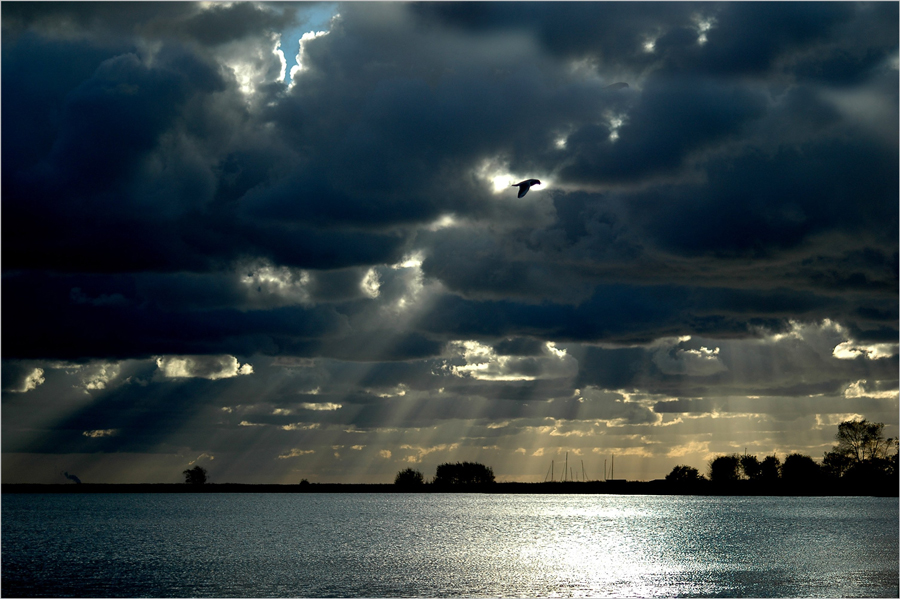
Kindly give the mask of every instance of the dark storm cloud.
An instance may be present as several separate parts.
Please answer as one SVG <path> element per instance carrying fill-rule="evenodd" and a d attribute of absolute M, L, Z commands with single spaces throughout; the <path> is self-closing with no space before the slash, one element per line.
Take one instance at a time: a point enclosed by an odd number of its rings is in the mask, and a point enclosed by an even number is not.
<path fill-rule="evenodd" d="M 148 302 L 139 302 L 130 294 L 124 295 L 122 301 L 96 302 L 106 284 L 120 289 L 114 279 L 98 281 L 92 286 L 73 287 L 83 280 L 76 276 L 49 277 L 30 274 L 6 275 L 3 283 L 17 290 L 4 294 L 6 308 L 10 313 L 29 314 L 37 303 L 48 308 L 40 318 L 6 318 L 4 327 L 17 344 L 4 348 L 4 356 L 8 358 L 35 357 L 73 359 L 94 355 L 119 358 L 174 353 L 277 353 L 279 345 L 289 345 L 303 339 L 319 341 L 331 335 L 347 333 L 347 320 L 328 306 L 304 308 L 291 306 L 255 311 L 244 311 L 223 307 L 200 310 L 167 310 Z M 93 296 L 94 301 L 82 301 Z"/>
<path fill-rule="evenodd" d="M 860 13 L 883 12 L 885 17 L 896 16 L 896 10 L 884 7 L 874 8 L 848 3 L 816 3 L 815 9 L 793 3 L 696 3 L 686 2 L 642 3 L 642 9 L 617 3 L 596 4 L 586 7 L 575 4 L 559 4 L 546 2 L 523 3 L 424 3 L 415 5 L 414 12 L 426 22 L 447 23 L 468 31 L 526 30 L 532 32 L 546 50 L 555 55 L 579 58 L 590 55 L 611 68 L 622 67 L 638 70 L 661 64 L 672 70 L 691 69 L 733 74 L 756 73 L 774 68 L 777 59 L 798 49 L 828 40 L 831 33 Z M 702 21 L 713 25 L 706 34 L 708 47 L 700 48 L 697 42 Z M 655 41 L 656 56 L 644 51 L 644 42 Z M 887 39 L 881 39 L 882 48 L 889 47 Z"/>
<path fill-rule="evenodd" d="M 619 139 L 613 142 L 608 128 L 592 124 L 581 127 L 569 136 L 560 174 L 565 180 L 580 183 L 615 183 L 643 181 L 658 175 L 669 175 L 678 171 L 693 154 L 738 134 L 744 124 L 764 115 L 764 98 L 760 92 L 733 84 L 722 85 L 716 82 L 682 76 L 676 79 L 652 78 L 644 87 L 640 101 L 619 130 Z"/>
<path fill-rule="evenodd" d="M 745 336 L 752 333 L 747 325 L 769 326 L 792 316 L 816 320 L 840 312 L 852 320 L 844 299 L 785 289 L 765 290 L 740 290 L 725 288 L 692 288 L 684 286 L 650 286 L 606 285 L 597 287 L 591 297 L 575 306 L 562 304 L 553 305 L 520 303 L 506 300 L 479 301 L 450 296 L 441 299 L 419 322 L 419 326 L 428 331 L 463 337 L 489 338 L 511 334 L 532 335 L 549 340 L 587 341 L 601 339 L 622 343 L 645 343 L 661 336 L 685 334 L 701 334 L 721 336 Z"/>
<path fill-rule="evenodd" d="M 251 3 L 241 3 L 213 5 L 204 10 L 196 4 L 161 2 L 116 2 L 90 3 L 53 2 L 37 3 L 22 2 L 3 8 L 4 28 L 14 34 L 30 30 L 39 31 L 51 37 L 84 37 L 94 39 L 148 37 L 146 38 L 175 36 L 192 40 L 205 45 L 216 45 L 252 36 L 281 30 L 286 26 L 299 25 L 296 5 L 259 5 Z"/>
<path fill-rule="evenodd" d="M 3 392 L 5 450 L 179 452 L 258 447 L 281 467 L 367 445 L 379 460 L 422 460 L 452 446 L 536 452 L 535 437 L 548 447 L 617 441 L 635 452 L 653 428 L 666 428 L 657 456 L 693 435 L 718 435 L 724 426 L 702 415 L 757 410 L 784 424 L 821 414 L 884 413 L 897 378 L 898 9 L 895 3 L 348 3 L 316 38 L 293 39 L 315 7 L 302 3 L 22 3 L 2 5 Z M 509 184 L 531 176 L 544 182 L 520 200 Z M 300 51 L 300 70 L 282 78 L 281 69 Z"/>
<path fill-rule="evenodd" d="M 530 2 L 526 3 L 417 3 L 413 8 L 414 13 L 426 23 L 440 23 L 475 32 L 506 30 L 532 32 L 546 50 L 557 56 L 572 57 L 596 56 L 616 66 L 649 66 L 652 59 L 642 52 L 642 44 L 648 34 L 657 34 L 689 26 L 693 15 L 702 9 L 705 3 L 645 3 L 643 10 L 616 3 L 596 4 L 590 7 L 567 3 Z"/>

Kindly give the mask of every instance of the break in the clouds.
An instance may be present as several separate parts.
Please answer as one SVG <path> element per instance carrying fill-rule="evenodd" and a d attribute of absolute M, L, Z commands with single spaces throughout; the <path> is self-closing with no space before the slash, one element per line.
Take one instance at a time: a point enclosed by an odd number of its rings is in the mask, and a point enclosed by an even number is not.
<path fill-rule="evenodd" d="M 83 482 L 172 482 L 199 460 L 217 482 L 388 481 L 411 463 L 430 476 L 441 461 L 475 460 L 490 464 L 501 480 L 542 480 L 551 460 L 568 452 L 583 459 L 589 476 L 601 478 L 603 460 L 615 453 L 621 477 L 660 478 L 679 462 L 702 468 L 713 453 L 797 451 L 821 458 L 842 419 L 856 417 L 885 422 L 888 436 L 898 433 L 898 9 L 896 3 L 56 3 L 18 2 L 2 4 L 3 481 L 60 482 L 59 471 L 76 472 Z M 542 181 L 520 199 L 513 183 L 533 178 Z"/>

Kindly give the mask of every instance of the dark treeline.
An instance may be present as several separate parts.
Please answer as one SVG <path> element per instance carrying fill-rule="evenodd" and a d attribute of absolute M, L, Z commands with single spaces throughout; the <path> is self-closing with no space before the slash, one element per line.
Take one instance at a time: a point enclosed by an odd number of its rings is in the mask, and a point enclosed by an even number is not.
<path fill-rule="evenodd" d="M 445 487 L 483 485 L 495 484 L 495 477 L 492 468 L 479 463 L 469 462 L 456 463 L 445 463 L 438 466 L 431 484 L 437 487 Z M 396 474 L 394 485 L 406 487 L 412 487 L 425 484 L 425 477 L 420 471 L 408 468 Z"/>
<path fill-rule="evenodd" d="M 699 491 L 705 487 L 741 489 L 749 493 L 763 492 L 813 494 L 861 494 L 898 495 L 898 443 L 896 439 L 883 437 L 884 424 L 859 419 L 841 422 L 835 437 L 837 442 L 819 463 L 808 455 L 793 453 L 786 456 L 783 462 L 776 455 L 766 456 L 760 461 L 756 455 L 742 454 L 718 455 L 709 461 L 706 477 L 693 467 L 685 465 L 676 466 L 666 477 L 667 482 L 686 490 L 692 489 Z"/>
<path fill-rule="evenodd" d="M 664 480 L 640 481 L 625 481 L 513 482 L 498 482 L 486 484 L 442 485 L 425 484 L 405 486 L 388 483 L 373 484 L 361 483 L 257 484 L 225 483 L 209 483 L 198 485 L 175 483 L 112 484 L 87 483 L 80 484 L 2 484 L 2 494 L 31 493 L 108 494 L 119 493 L 213 494 L 246 493 L 327 493 L 336 494 L 373 493 L 438 493 L 527 494 L 694 495 L 714 496 L 721 495 L 811 496 L 859 496 L 863 495 L 897 497 L 897 485 L 809 485 L 805 486 L 784 484 L 762 485 L 745 480 L 715 484 L 705 479 L 701 484 L 685 485 Z"/>
<path fill-rule="evenodd" d="M 198 466 L 184 471 L 185 484 L 90 484 L 64 473 L 77 484 L 2 484 L 3 493 L 280 493 L 389 493 L 404 492 L 429 493 L 433 492 L 620 494 L 773 495 L 856 495 L 898 496 L 898 441 L 883 435 L 884 424 L 858 420 L 841 422 L 835 437 L 837 443 L 817 462 L 807 455 L 792 452 L 783 461 L 774 455 L 759 458 L 748 454 L 717 455 L 708 462 L 706 475 L 689 465 L 678 465 L 662 480 L 647 481 L 584 481 L 528 483 L 496 482 L 492 468 L 475 462 L 444 463 L 438 466 L 432 479 L 428 482 L 421 471 L 410 468 L 398 472 L 392 484 L 363 484 L 311 483 L 304 478 L 299 485 L 269 484 L 209 483 L 207 471 Z"/>

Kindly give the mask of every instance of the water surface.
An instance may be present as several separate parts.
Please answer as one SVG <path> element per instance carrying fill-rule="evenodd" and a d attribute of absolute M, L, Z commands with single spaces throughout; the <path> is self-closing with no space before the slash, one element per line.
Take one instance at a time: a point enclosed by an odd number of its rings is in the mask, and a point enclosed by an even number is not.
<path fill-rule="evenodd" d="M 846 497 L 683 497 L 673 496 L 416 494 L 35 494 L 2 497 L 2 596 L 358 597 L 439 596 L 734 596 L 777 597 L 898 596 L 898 498 Z"/>

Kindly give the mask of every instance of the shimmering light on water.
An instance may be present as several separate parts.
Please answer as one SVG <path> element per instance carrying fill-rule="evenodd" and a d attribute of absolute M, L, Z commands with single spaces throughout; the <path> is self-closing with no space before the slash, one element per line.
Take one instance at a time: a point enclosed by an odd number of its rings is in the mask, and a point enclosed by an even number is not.
<path fill-rule="evenodd" d="M 3 497 L 2 550 L 3 596 L 551 596 L 898 596 L 898 503 L 896 498 L 779 498 L 516 495 L 282 495 L 8 495 Z"/>

